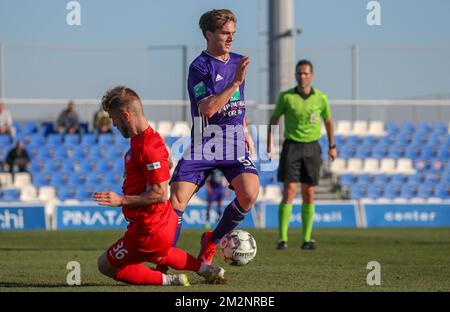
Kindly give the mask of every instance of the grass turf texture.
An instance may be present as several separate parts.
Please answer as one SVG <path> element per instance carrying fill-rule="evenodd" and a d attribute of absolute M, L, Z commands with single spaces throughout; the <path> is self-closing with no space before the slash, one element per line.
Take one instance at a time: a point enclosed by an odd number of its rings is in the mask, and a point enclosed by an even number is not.
<path fill-rule="evenodd" d="M 201 291 L 450 291 L 450 228 L 435 228 L 433 229 L 315 229 L 313 235 L 317 242 L 318 249 L 313 251 L 300 249 L 300 229 L 290 230 L 288 248 L 281 251 L 275 250 L 277 230 L 249 230 L 254 236 L 258 245 L 258 251 L 255 259 L 248 265 L 241 267 L 226 265 L 220 257 L 215 257 L 215 264 L 225 267 L 228 285 L 208 285 L 194 273 L 188 273 L 192 287 L 184 287 L 133 286 L 117 282 L 101 275 L 97 270 L 96 264 L 98 256 L 122 235 L 122 231 L 42 231 L 0 232 L 0 291 Z M 178 245 L 196 256 L 198 252 L 201 230 L 184 230 Z M 80 261 L 82 286 L 67 286 L 66 281 L 67 271 L 66 266 L 70 260 Z M 381 264 L 381 286 L 368 286 L 366 280 L 368 272 L 366 264 L 373 259 Z"/>

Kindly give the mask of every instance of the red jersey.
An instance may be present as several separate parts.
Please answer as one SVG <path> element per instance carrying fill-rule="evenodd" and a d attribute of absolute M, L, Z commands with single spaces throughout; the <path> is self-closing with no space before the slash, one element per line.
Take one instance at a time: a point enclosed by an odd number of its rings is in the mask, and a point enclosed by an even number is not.
<path fill-rule="evenodd" d="M 131 147 L 124 157 L 125 163 L 125 179 L 122 188 L 124 195 L 139 195 L 147 191 L 150 185 L 160 183 L 169 180 L 170 176 L 168 154 L 164 141 L 158 133 L 149 126 L 145 131 L 138 135 L 132 137 L 130 141 Z M 166 202 L 139 207 L 134 206 L 132 207 L 123 206 L 122 210 L 125 217 L 129 223 L 128 230 L 134 232 L 149 232 L 161 225 L 165 225 L 170 215 L 171 206 L 168 200 Z"/>

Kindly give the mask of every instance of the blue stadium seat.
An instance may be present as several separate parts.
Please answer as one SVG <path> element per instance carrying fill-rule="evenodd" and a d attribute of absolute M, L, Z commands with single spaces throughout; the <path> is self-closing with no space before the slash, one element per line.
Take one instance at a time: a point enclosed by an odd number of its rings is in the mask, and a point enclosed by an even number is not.
<path fill-rule="evenodd" d="M 362 140 L 361 137 L 355 135 L 351 135 L 347 137 L 346 145 L 353 145 L 357 146 L 357 145 L 361 144 Z"/>
<path fill-rule="evenodd" d="M 399 197 L 399 192 L 401 185 L 396 183 L 388 183 L 390 184 L 386 184 L 384 188 L 382 197 L 388 198 L 390 199 L 394 199 Z"/>
<path fill-rule="evenodd" d="M 428 140 L 428 133 L 422 134 L 424 133 L 415 133 L 412 138 L 411 142 L 409 142 L 413 145 L 421 145 L 427 142 Z"/>
<path fill-rule="evenodd" d="M 444 136 L 440 135 L 441 136 L 437 135 L 430 134 L 427 139 L 426 143 L 430 145 L 432 145 L 438 147 L 442 144 L 444 140 Z"/>
<path fill-rule="evenodd" d="M 410 122 L 407 122 L 403 124 L 400 129 L 400 132 L 409 133 L 413 134 L 416 130 L 416 128 L 414 124 Z"/>
<path fill-rule="evenodd" d="M 110 184 L 115 185 L 113 184 L 118 184 L 123 185 L 121 184 L 122 180 L 122 175 L 112 172 L 108 172 L 103 175 L 103 183 L 106 184 Z"/>
<path fill-rule="evenodd" d="M 39 163 L 32 161 L 31 162 L 29 167 L 29 171 L 32 176 L 39 175 L 41 172 L 42 167 L 41 167 Z"/>
<path fill-rule="evenodd" d="M 437 122 L 436 124 L 435 122 L 432 132 L 433 135 L 446 134 L 448 133 L 447 125 L 441 122 Z"/>
<path fill-rule="evenodd" d="M 338 146 L 343 146 L 346 142 L 346 138 L 340 135 L 336 135 L 335 138 L 335 144 Z M 324 138 L 327 136 L 321 136 Z"/>
<path fill-rule="evenodd" d="M 3 161 L 6 157 L 8 153 L 13 147 L 12 145 L 0 145 L 0 161 Z"/>
<path fill-rule="evenodd" d="M 422 184 L 424 185 L 419 185 L 417 191 L 417 197 L 424 198 L 428 198 L 432 197 L 433 193 L 432 191 L 432 187 L 428 184 Z"/>
<path fill-rule="evenodd" d="M 29 137 L 29 141 L 28 148 L 33 147 L 31 146 L 36 146 L 40 147 L 44 145 L 45 145 L 46 141 L 44 136 L 40 134 L 36 133 L 37 134 L 30 134 Z"/>
<path fill-rule="evenodd" d="M 89 155 L 89 157 L 88 158 L 94 161 L 100 161 L 106 158 L 108 147 L 109 146 L 105 145 L 103 146 L 97 146 L 90 148 Z"/>
<path fill-rule="evenodd" d="M 358 145 L 356 149 L 355 156 L 353 157 L 357 158 L 361 158 L 362 159 L 367 158 L 371 155 L 372 147 L 367 145 Z"/>
<path fill-rule="evenodd" d="M 75 199 L 75 188 L 74 188 L 70 186 L 61 186 L 57 187 L 57 196 L 60 200 Z"/>
<path fill-rule="evenodd" d="M 428 143 L 420 149 L 420 158 L 425 159 L 429 159 L 434 158 L 437 156 L 438 146 L 436 145 L 430 144 Z"/>
<path fill-rule="evenodd" d="M 417 128 L 417 132 L 422 133 L 430 133 L 433 129 L 433 128 L 430 124 L 425 122 L 421 122 L 418 126 Z"/>
<path fill-rule="evenodd" d="M 75 172 L 68 175 L 67 185 L 74 186 L 79 186 L 83 184 L 84 184 L 85 180 L 81 174 Z"/>
<path fill-rule="evenodd" d="M 373 146 L 377 144 L 378 140 L 375 136 L 369 135 L 364 137 L 363 136 L 362 144 L 365 145 Z"/>
<path fill-rule="evenodd" d="M 65 134 L 64 137 L 64 145 L 68 146 L 77 145 L 80 143 L 80 138 L 79 134 Z"/>
<path fill-rule="evenodd" d="M 51 175 L 45 173 L 41 173 L 39 174 L 33 174 L 33 185 L 36 187 L 47 186 L 51 185 L 50 184 Z"/>
<path fill-rule="evenodd" d="M 395 138 L 394 143 L 396 144 L 409 145 L 411 142 L 412 138 L 412 134 L 403 132 L 399 132 Z"/>
<path fill-rule="evenodd" d="M 119 174 L 123 174 L 124 170 L 124 161 L 116 161 L 115 163 L 114 161 L 112 172 L 115 173 Z"/>
<path fill-rule="evenodd" d="M 27 122 L 25 122 L 22 127 L 22 133 L 29 135 L 37 133 L 39 129 L 39 124 L 35 122 L 29 121 Z"/>
<path fill-rule="evenodd" d="M 353 158 L 355 154 L 355 147 L 350 147 L 344 146 L 339 149 L 339 153 L 338 157 L 341 158 L 346 159 Z"/>
<path fill-rule="evenodd" d="M 387 158 L 391 158 L 396 159 L 404 157 L 405 153 L 405 148 L 407 148 L 403 145 L 393 145 L 391 146 L 390 146 L 387 154 Z"/>
<path fill-rule="evenodd" d="M 437 197 L 444 199 L 450 199 L 450 184 L 440 184 L 435 187 L 435 191 L 434 195 Z"/>
<path fill-rule="evenodd" d="M 446 183 L 450 185 L 450 172 L 446 171 L 447 172 L 443 172 L 442 175 L 441 179 L 441 183 Z"/>
<path fill-rule="evenodd" d="M 371 184 L 372 182 L 372 176 L 369 174 L 359 174 L 361 175 L 357 175 L 357 183 L 360 184 Z"/>
<path fill-rule="evenodd" d="M 68 151 L 66 147 L 64 146 L 58 146 L 54 148 L 54 153 L 52 153 L 53 159 L 56 159 L 62 161 L 60 162 L 64 162 L 68 157 L 69 159 Z"/>
<path fill-rule="evenodd" d="M 15 130 L 16 131 L 16 135 L 20 134 L 18 135 L 22 134 L 22 127 L 21 123 L 20 123 L 17 121 L 13 120 L 13 122 L 12 126 Z"/>
<path fill-rule="evenodd" d="M 450 148 L 450 135 L 449 133 L 445 139 L 444 144 L 447 148 Z"/>
<path fill-rule="evenodd" d="M 382 197 L 384 187 L 380 184 L 372 184 L 368 186 L 367 191 L 366 197 L 368 198 L 375 199 Z"/>
<path fill-rule="evenodd" d="M 71 160 L 67 160 L 67 161 L 62 162 L 60 169 L 60 172 L 70 175 L 75 173 L 74 170 L 75 172 L 74 164 Z"/>
<path fill-rule="evenodd" d="M 94 186 L 101 185 L 103 182 L 101 175 L 96 171 L 88 174 L 86 176 L 85 184 L 89 186 Z"/>
<path fill-rule="evenodd" d="M 379 139 L 378 144 L 388 145 L 388 146 L 392 144 L 395 140 L 396 142 L 396 136 L 394 135 L 382 136 Z"/>
<path fill-rule="evenodd" d="M 349 174 L 343 174 L 339 177 L 339 181 L 340 185 L 347 187 L 351 186 L 352 185 L 356 182 L 356 178 L 355 177 L 353 174 L 347 173 Z"/>
<path fill-rule="evenodd" d="M 435 185 L 440 183 L 441 179 L 440 175 L 432 173 L 426 173 L 424 179 L 424 184 L 430 184 Z"/>
<path fill-rule="evenodd" d="M 71 158 L 75 161 L 81 161 L 88 158 L 90 153 L 90 148 L 82 145 L 77 148 L 73 150 Z"/>
<path fill-rule="evenodd" d="M 437 157 L 440 159 L 449 159 L 450 157 L 450 148 L 445 146 L 442 146 L 438 149 L 437 153 Z"/>
<path fill-rule="evenodd" d="M 0 134 L 0 146 L 4 146 L 8 145 L 9 146 L 12 142 L 12 141 L 9 135 L 5 134 Z"/>
<path fill-rule="evenodd" d="M 105 134 L 100 134 L 98 137 L 98 144 L 101 145 L 112 145 L 114 144 L 113 135 L 109 133 L 103 133 Z"/>
<path fill-rule="evenodd" d="M 55 133 L 54 128 L 54 126 L 53 122 L 42 122 L 41 125 L 39 133 L 43 134 L 44 136 L 48 136 L 50 134 Z"/>
<path fill-rule="evenodd" d="M 108 159 L 113 160 L 119 160 L 123 158 L 126 151 L 125 152 L 121 145 L 112 145 L 107 148 L 105 157 Z"/>
<path fill-rule="evenodd" d="M 52 175 L 50 181 L 50 185 L 55 187 L 56 188 L 67 184 L 68 176 L 64 174 L 58 173 Z"/>
<path fill-rule="evenodd" d="M 422 184 L 420 183 L 424 182 L 424 176 L 418 173 L 417 174 L 409 175 L 405 176 L 407 177 L 407 183 L 418 184 Z"/>
<path fill-rule="evenodd" d="M 113 136 L 113 140 L 114 140 L 116 146 L 128 146 L 129 148 L 129 142 L 130 140 L 126 138 L 124 138 L 121 134 L 117 135 L 114 134 Z"/>
<path fill-rule="evenodd" d="M 406 176 L 402 174 L 395 174 L 391 176 L 390 183 L 404 184 L 406 180 Z"/>
<path fill-rule="evenodd" d="M 87 160 L 82 160 L 80 163 L 79 169 L 79 173 L 84 174 L 88 174 L 95 171 L 96 165 L 96 163 L 90 159 L 85 159 Z"/>
<path fill-rule="evenodd" d="M 383 144 L 378 144 L 374 146 L 372 150 L 372 154 L 371 156 L 372 158 L 381 159 L 387 157 L 387 153 L 389 149 L 389 145 Z"/>
<path fill-rule="evenodd" d="M 110 160 L 104 159 L 96 164 L 96 171 L 101 174 L 103 175 L 113 170 L 114 162 Z"/>
<path fill-rule="evenodd" d="M 389 135 L 395 134 L 399 132 L 399 127 L 396 123 L 390 122 L 389 122 L 385 124 L 385 128 L 386 132 L 388 132 Z"/>
<path fill-rule="evenodd" d="M 90 133 L 86 133 L 82 135 L 81 140 L 81 145 L 86 146 L 93 146 L 97 144 L 97 138 L 95 134 Z"/>
<path fill-rule="evenodd" d="M 58 146 L 62 144 L 63 140 L 62 134 L 52 133 L 47 136 L 47 145 L 50 146 Z"/>
<path fill-rule="evenodd" d="M 87 187 L 82 186 L 77 188 L 75 194 L 75 198 L 80 201 L 91 201 L 92 199 L 92 195 L 94 191 L 91 189 L 93 188 Z M 100 190 L 102 191 L 103 189 L 101 188 Z"/>
<path fill-rule="evenodd" d="M 366 196 L 367 185 L 355 184 L 357 185 L 353 185 L 350 189 L 350 191 L 349 195 L 351 199 L 360 199 Z"/>
<path fill-rule="evenodd" d="M 0 201 L 11 202 L 20 200 L 20 193 L 18 189 L 14 188 L 4 188 L 0 193 Z"/>
<path fill-rule="evenodd" d="M 47 158 L 49 159 L 45 159 L 43 169 L 42 169 L 44 172 L 53 173 L 60 171 L 60 169 L 62 165 L 62 161 L 55 159 Z"/>
<path fill-rule="evenodd" d="M 387 184 L 389 181 L 388 176 L 385 174 L 376 174 L 374 177 L 374 183 L 379 184 Z"/>
<path fill-rule="evenodd" d="M 411 198 L 416 196 L 416 185 L 407 183 L 401 186 L 400 193 L 400 195 L 399 196 L 403 198 Z"/>

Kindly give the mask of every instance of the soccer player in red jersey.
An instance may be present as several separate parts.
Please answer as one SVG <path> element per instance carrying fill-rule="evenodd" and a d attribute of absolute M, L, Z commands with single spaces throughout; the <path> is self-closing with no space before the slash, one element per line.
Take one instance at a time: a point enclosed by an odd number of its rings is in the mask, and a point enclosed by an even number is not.
<path fill-rule="evenodd" d="M 221 283 L 224 279 L 224 269 L 202 263 L 193 256 L 178 248 L 172 247 L 177 225 L 177 216 L 172 207 L 167 195 L 168 180 L 170 179 L 168 154 L 164 141 L 156 131 L 152 129 L 144 115 L 142 104 L 138 95 L 131 89 L 124 86 L 118 86 L 107 91 L 102 100 L 102 106 L 108 113 L 114 124 L 125 138 L 130 138 L 131 147 L 125 155 L 125 180 L 122 187 L 124 195 L 119 195 L 113 192 L 94 192 L 92 199 L 102 206 L 122 206 L 122 211 L 129 224 L 124 235 L 98 258 L 98 268 L 101 273 L 118 281 L 140 285 L 178 285 L 189 286 L 186 274 L 164 274 L 145 266 L 142 262 L 150 262 L 160 265 L 164 265 L 177 270 L 186 270 L 196 272 L 210 283 Z"/>

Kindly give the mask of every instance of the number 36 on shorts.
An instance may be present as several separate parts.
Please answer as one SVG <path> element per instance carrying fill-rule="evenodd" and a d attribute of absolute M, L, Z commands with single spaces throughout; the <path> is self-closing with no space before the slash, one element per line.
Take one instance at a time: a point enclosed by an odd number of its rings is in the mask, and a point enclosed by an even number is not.
<path fill-rule="evenodd" d="M 123 249 L 123 239 L 119 241 L 118 241 L 115 246 L 112 247 L 109 251 L 110 256 L 115 259 L 117 260 L 121 260 L 122 259 L 128 254 L 128 249 L 127 251 L 124 247 Z"/>

